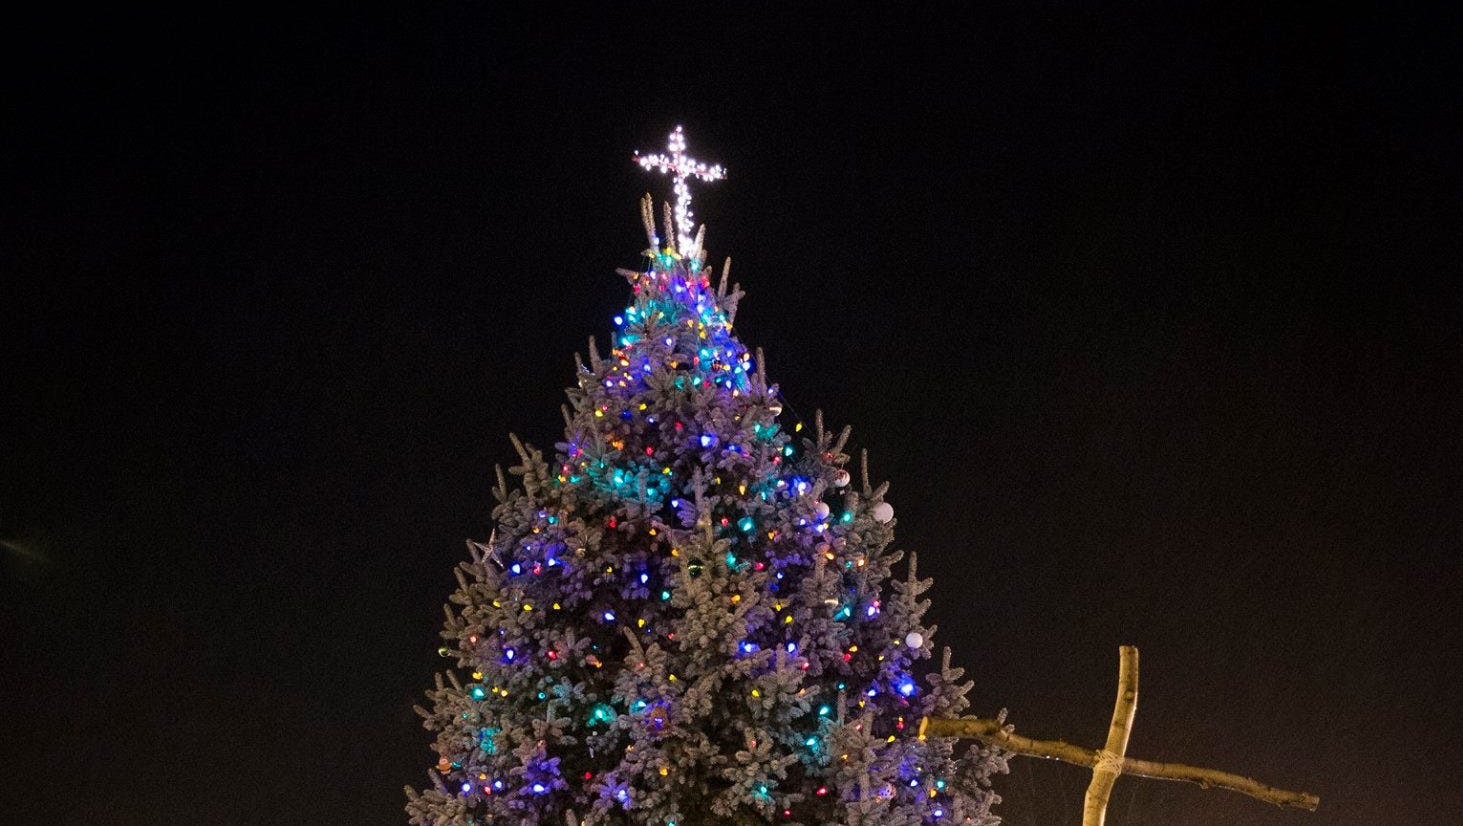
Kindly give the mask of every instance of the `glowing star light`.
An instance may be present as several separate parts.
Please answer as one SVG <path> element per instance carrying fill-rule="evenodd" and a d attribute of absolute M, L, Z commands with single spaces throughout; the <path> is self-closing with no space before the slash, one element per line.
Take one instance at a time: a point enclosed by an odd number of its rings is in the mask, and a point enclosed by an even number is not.
<path fill-rule="evenodd" d="M 652 169 L 673 174 L 675 179 L 674 188 L 676 199 L 674 208 L 677 236 L 677 248 L 683 256 L 689 257 L 693 254 L 691 233 L 694 228 L 690 205 L 692 199 L 686 182 L 687 178 L 694 178 L 704 181 L 722 180 L 727 176 L 722 165 L 709 166 L 684 155 L 686 143 L 682 127 L 677 125 L 668 140 L 668 154 L 642 155 L 637 151 L 633 159 L 646 170 Z"/>

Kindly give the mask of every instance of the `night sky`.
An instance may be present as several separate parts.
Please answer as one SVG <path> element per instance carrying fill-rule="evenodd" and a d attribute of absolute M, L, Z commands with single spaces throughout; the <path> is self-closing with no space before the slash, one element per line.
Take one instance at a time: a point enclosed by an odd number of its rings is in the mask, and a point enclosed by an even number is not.
<path fill-rule="evenodd" d="M 512 463 L 509 431 L 546 448 L 563 432 L 558 409 L 589 334 L 605 343 L 644 244 L 636 199 L 670 188 L 629 161 L 684 123 L 695 156 L 727 165 L 730 179 L 696 190 L 713 263 L 728 255 L 747 294 L 736 322 L 797 416 L 850 425 L 898 511 L 898 547 L 919 552 L 943 641 L 974 679 L 974 712 L 1009 710 L 1019 733 L 1100 746 L 1111 710 L 1119 644 L 1141 648 L 1143 685 L 1130 755 L 1213 766 L 1322 796 L 1319 813 L 1293 812 L 1186 784 L 1120 779 L 1110 824 L 1456 825 L 1463 811 L 1460 617 L 1463 318 L 1457 251 L 1457 20 L 1397 11 L 1260 11 L 1230 4 L 1134 4 L 947 16 L 677 5 L 528 15 L 463 3 L 426 11 L 307 12 L 232 5 L 229 13 L 57 10 L 44 20 L 6 26 L 0 453 L 0 819 L 9 824 L 404 824 L 402 784 L 425 784 L 431 738 L 411 710 L 437 670 L 441 611 L 466 539 L 489 536 L 493 465 Z M 1077 824 L 1085 770 L 1027 758 L 998 786 L 1009 826 Z"/>

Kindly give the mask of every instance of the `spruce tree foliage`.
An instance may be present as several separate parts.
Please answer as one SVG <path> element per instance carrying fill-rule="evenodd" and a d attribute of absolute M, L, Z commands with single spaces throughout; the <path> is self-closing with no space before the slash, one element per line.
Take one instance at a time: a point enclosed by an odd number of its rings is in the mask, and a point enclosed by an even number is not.
<path fill-rule="evenodd" d="M 438 675 L 429 710 L 419 707 L 440 758 L 423 793 L 407 789 L 412 824 L 566 824 L 846 826 L 993 823 L 990 777 L 1006 770 L 1003 754 L 975 745 L 957 756 L 952 740 L 917 740 L 920 718 L 961 714 L 970 686 L 945 652 L 932 668 L 934 628 L 922 625 L 931 580 L 919 578 L 912 553 L 901 578 L 892 573 L 903 553 L 889 550 L 894 524 L 884 485 L 849 474 L 848 427 L 835 435 L 816 422 L 783 428 L 778 390 L 732 330 L 741 288 L 728 289 L 725 267 L 715 288 L 698 237 L 684 256 L 657 237 L 648 195 L 642 206 L 650 243 L 641 272 L 622 271 L 633 289 L 606 358 L 591 341 L 588 365 L 576 356 L 578 386 L 568 389 L 564 436 L 551 457 L 513 437 L 520 458 L 511 487 L 499 468 L 493 535 L 487 544 L 471 543 L 447 612 L 442 650 L 463 671 Z"/>

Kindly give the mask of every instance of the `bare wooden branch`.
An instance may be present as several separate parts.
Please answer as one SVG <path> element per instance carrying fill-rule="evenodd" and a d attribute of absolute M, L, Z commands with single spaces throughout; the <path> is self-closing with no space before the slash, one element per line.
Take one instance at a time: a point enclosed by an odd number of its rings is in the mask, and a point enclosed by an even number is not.
<path fill-rule="evenodd" d="M 948 737 L 977 739 L 1012 753 L 1055 760 L 1089 768 L 1095 767 L 1099 759 L 1099 752 L 1061 741 L 1033 739 L 1004 730 L 1003 722 L 989 718 L 967 718 L 959 719 L 925 718 L 920 727 L 920 737 Z M 1122 773 L 1146 778 L 1192 782 L 1206 788 L 1220 788 L 1240 793 L 1277 806 L 1316 811 L 1320 799 L 1313 794 L 1279 789 L 1239 775 L 1174 763 L 1164 763 L 1125 757 L 1122 762 Z"/>

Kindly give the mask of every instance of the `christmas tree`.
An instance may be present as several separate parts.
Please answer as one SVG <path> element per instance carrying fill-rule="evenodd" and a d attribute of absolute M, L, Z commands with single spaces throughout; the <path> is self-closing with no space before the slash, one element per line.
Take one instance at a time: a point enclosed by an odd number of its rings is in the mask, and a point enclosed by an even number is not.
<path fill-rule="evenodd" d="M 498 471 L 494 532 L 487 544 L 471 543 L 445 621 L 443 653 L 465 672 L 439 675 L 423 715 L 440 757 L 425 791 L 406 790 L 412 824 L 641 824 L 645 826 L 782 823 L 791 826 L 993 823 L 990 776 L 1005 769 L 1003 754 L 975 745 L 957 756 L 953 740 L 914 737 L 922 716 L 958 716 L 969 688 L 946 651 L 933 668 L 933 629 L 922 624 L 930 580 L 918 577 L 913 553 L 899 577 L 887 483 L 872 486 L 864 455 L 856 481 L 848 469 L 848 427 L 833 435 L 821 422 L 784 424 L 777 386 L 732 332 L 740 291 L 721 269 L 716 286 L 691 215 L 687 179 L 720 179 L 724 170 L 688 159 L 679 126 L 665 155 L 637 156 L 642 166 L 674 175 L 675 207 L 664 210 L 665 239 L 658 236 L 649 195 L 641 205 L 649 244 L 642 271 L 621 271 L 633 289 L 605 358 L 591 339 L 588 363 L 576 357 L 578 386 L 568 391 L 564 436 L 551 457 L 515 438 L 517 486 Z"/>

